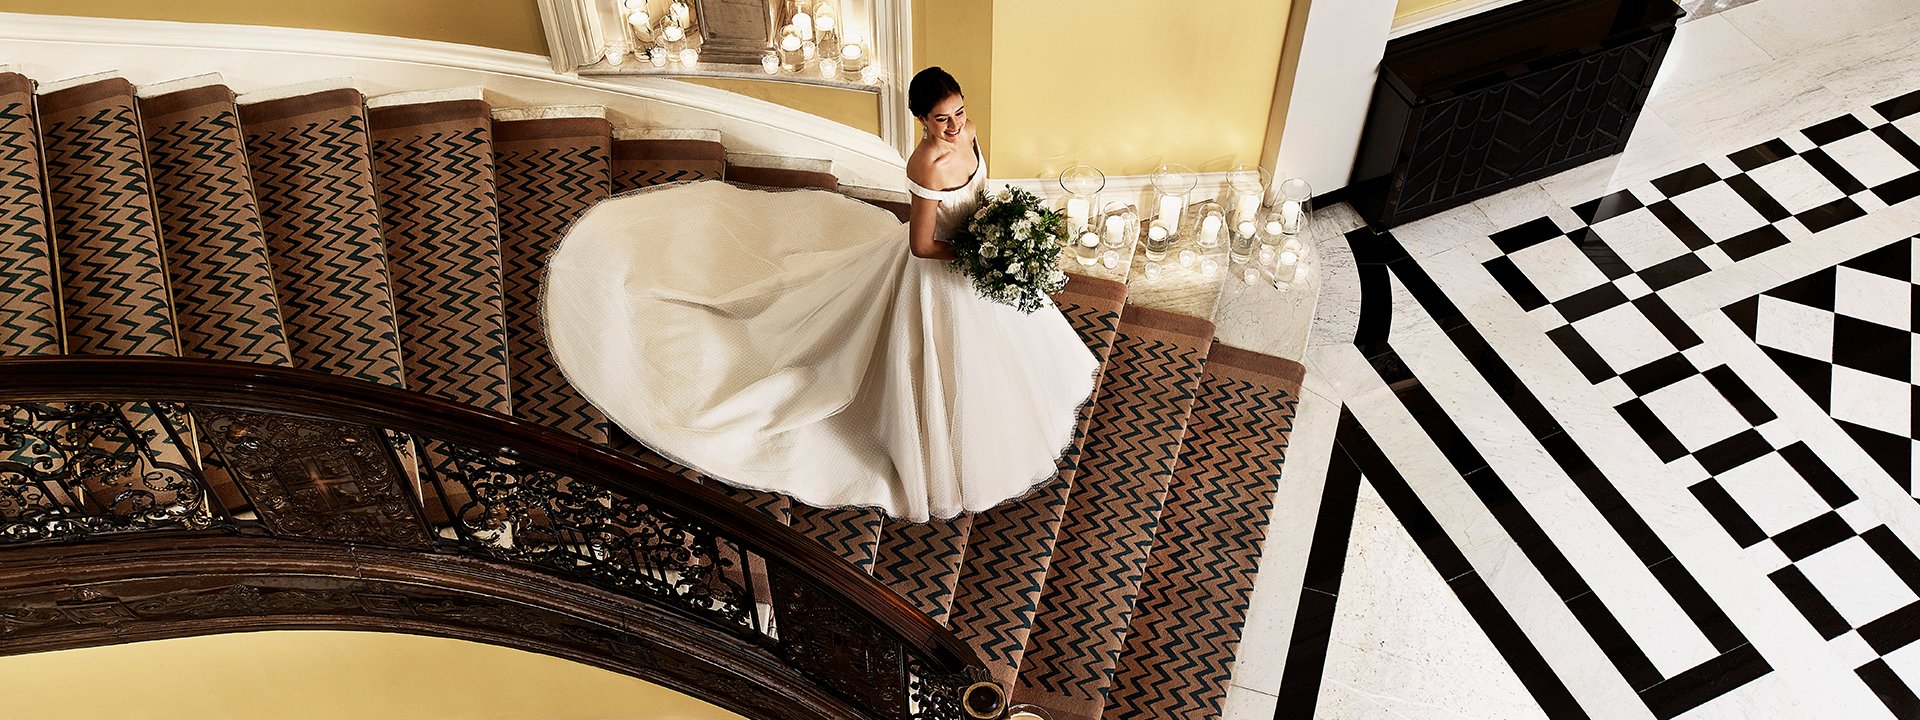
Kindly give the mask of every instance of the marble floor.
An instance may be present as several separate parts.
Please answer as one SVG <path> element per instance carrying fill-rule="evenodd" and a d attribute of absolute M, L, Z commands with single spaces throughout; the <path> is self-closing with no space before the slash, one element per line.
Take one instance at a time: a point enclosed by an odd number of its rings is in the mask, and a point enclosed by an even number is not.
<path fill-rule="evenodd" d="M 1225 718 L 1920 718 L 1920 295 L 1920 3 L 1912 0 L 1759 0 L 1723 4 L 1686 21 L 1627 152 L 1377 236 L 1328 210 L 1310 297 L 1228 283 L 1217 317 L 1223 342 L 1304 359 L 1309 372 Z"/>

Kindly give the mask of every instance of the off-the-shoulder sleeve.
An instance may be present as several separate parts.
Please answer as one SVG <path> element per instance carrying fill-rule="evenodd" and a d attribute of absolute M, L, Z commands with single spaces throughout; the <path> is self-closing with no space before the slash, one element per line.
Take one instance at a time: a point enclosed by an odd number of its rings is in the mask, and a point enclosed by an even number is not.
<path fill-rule="evenodd" d="M 908 182 L 908 188 L 911 194 L 932 201 L 938 202 L 944 199 L 945 193 L 923 187 L 909 179 Z"/>

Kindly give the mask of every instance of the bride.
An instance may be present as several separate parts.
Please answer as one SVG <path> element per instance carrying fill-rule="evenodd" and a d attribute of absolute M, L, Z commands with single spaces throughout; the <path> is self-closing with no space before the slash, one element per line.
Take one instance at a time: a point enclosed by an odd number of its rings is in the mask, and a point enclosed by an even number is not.
<path fill-rule="evenodd" d="M 815 507 L 864 506 L 913 522 L 988 509 L 1048 481 L 1074 432 L 1078 406 L 1090 395 L 1097 363 L 1056 307 L 1025 313 L 978 297 L 967 278 L 947 268 L 948 239 L 979 206 L 987 170 L 957 81 L 937 67 L 914 76 L 908 104 L 926 132 L 906 167 L 913 204 L 905 227 L 887 211 L 828 191 L 761 191 L 713 181 L 664 186 L 603 202 L 579 219 L 552 257 L 544 304 L 551 349 L 573 386 L 628 434 L 667 457 L 730 485 L 780 493 Z"/>

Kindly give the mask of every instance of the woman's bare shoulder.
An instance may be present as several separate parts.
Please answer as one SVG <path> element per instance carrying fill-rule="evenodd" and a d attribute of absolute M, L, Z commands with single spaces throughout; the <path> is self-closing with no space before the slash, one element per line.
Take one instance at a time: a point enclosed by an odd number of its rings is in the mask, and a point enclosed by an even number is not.
<path fill-rule="evenodd" d="M 927 181 L 931 180 L 952 163 L 952 159 L 955 154 L 952 149 L 932 140 L 922 140 L 909 158 L 906 169 L 910 180 L 928 187 Z"/>

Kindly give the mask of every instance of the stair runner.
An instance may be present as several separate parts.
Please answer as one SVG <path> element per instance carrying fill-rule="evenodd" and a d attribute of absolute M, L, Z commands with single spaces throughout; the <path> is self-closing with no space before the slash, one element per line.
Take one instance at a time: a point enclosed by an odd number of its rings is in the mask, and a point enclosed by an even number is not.
<path fill-rule="evenodd" d="M 575 217 L 604 197 L 670 182 L 720 178 L 779 187 L 838 187 L 821 162 L 729 155 L 712 130 L 618 134 L 598 116 L 495 120 L 482 100 L 441 101 L 367 109 L 365 97 L 348 87 L 250 103 L 215 83 L 140 99 L 124 79 L 104 79 L 39 94 L 21 74 L 0 75 L 0 354 L 100 353 L 191 356 L 289 365 L 420 390 L 525 418 L 634 452 L 647 462 L 702 480 L 626 439 L 567 384 L 544 344 L 537 296 L 544 262 Z M 815 538 L 974 644 L 1016 701 L 1042 705 L 1058 719 L 1218 716 L 1284 451 L 1301 374 L 1296 364 L 1212 344 L 1207 321 L 1125 305 L 1125 285 L 1076 276 L 1056 300 L 1105 369 L 1056 478 L 1032 494 L 990 511 L 942 523 L 888 523 L 876 511 L 808 508 L 778 495 L 721 487 L 733 497 Z M 865 200 L 899 213 L 899 199 L 869 192 Z M 222 498 L 244 503 L 236 489 L 223 487 Z"/>

